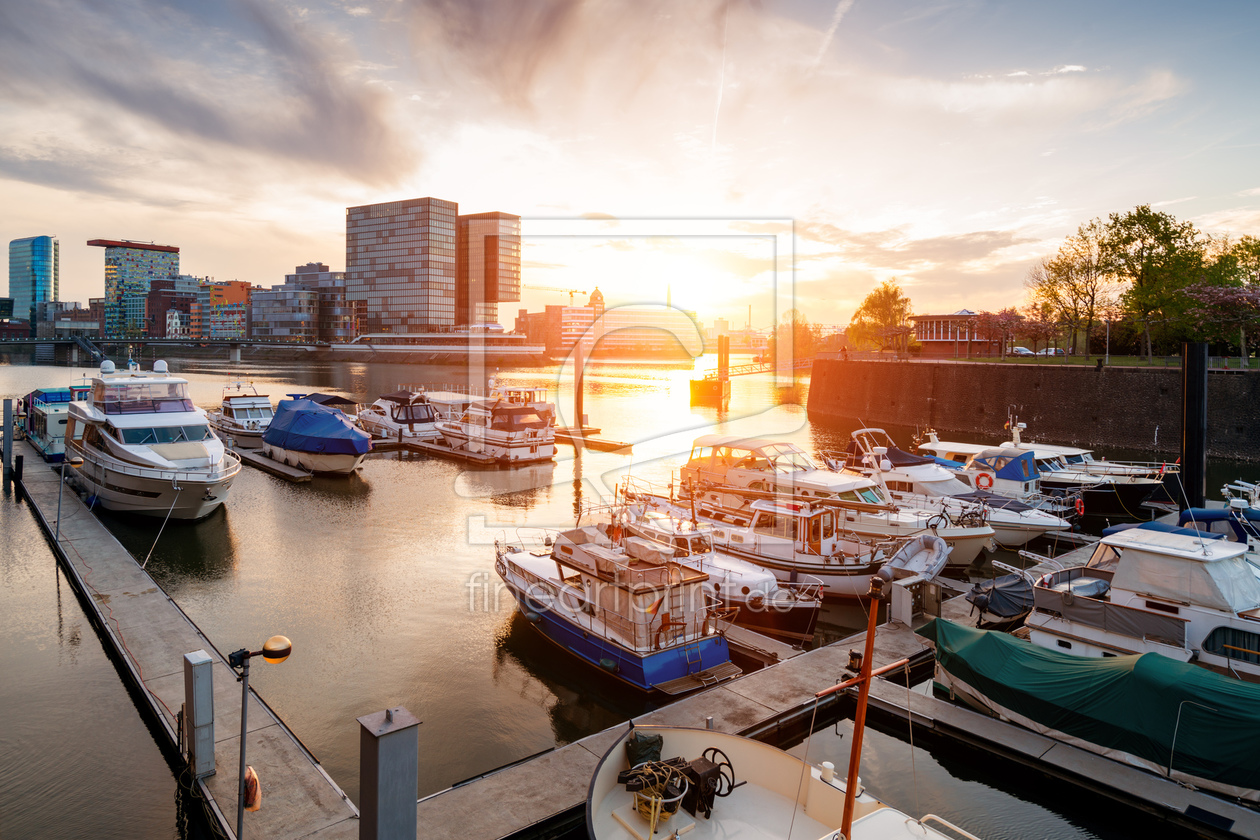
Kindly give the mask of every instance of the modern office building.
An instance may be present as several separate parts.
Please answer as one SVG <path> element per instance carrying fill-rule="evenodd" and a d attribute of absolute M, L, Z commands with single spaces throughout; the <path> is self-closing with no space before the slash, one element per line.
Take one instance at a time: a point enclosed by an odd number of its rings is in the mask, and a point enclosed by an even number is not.
<path fill-rule="evenodd" d="M 251 296 L 255 288 L 245 281 L 215 282 L 207 278 L 198 283 L 196 301 L 190 310 L 190 322 L 189 333 L 191 337 L 224 339 L 245 338 L 250 336 L 250 316 Z"/>
<path fill-rule="evenodd" d="M 318 325 L 319 291 L 294 285 L 280 284 L 272 286 L 270 291 L 260 289 L 253 292 L 250 305 L 252 338 L 260 340 L 305 343 L 317 342 Z"/>
<path fill-rule="evenodd" d="M 346 229 L 346 299 L 363 302 L 363 333 L 418 333 L 448 331 L 456 324 L 456 203 L 433 198 L 416 199 L 347 208 Z"/>
<path fill-rule="evenodd" d="M 456 324 L 477 325 L 498 324 L 498 303 L 519 301 L 521 281 L 521 217 L 507 213 L 490 212 L 457 216 L 457 247 Z"/>
<path fill-rule="evenodd" d="M 312 262 L 295 268 L 295 273 L 286 276 L 285 285 L 316 291 L 319 296 L 316 335 L 318 341 L 329 343 L 346 343 L 353 340 L 359 333 L 359 322 L 363 306 L 363 302 L 347 300 L 345 272 L 332 271 L 323 263 Z"/>
<path fill-rule="evenodd" d="M 59 242 L 57 238 L 45 235 L 12 240 L 9 247 L 9 295 L 14 301 L 13 319 L 27 321 L 33 327 L 37 320 L 34 310 L 36 303 L 59 300 Z"/>
<path fill-rule="evenodd" d="M 105 247 L 105 338 L 140 338 L 146 336 L 148 295 L 154 279 L 175 279 L 179 277 L 179 247 L 123 240 L 96 239 L 88 241 L 87 246 Z"/>

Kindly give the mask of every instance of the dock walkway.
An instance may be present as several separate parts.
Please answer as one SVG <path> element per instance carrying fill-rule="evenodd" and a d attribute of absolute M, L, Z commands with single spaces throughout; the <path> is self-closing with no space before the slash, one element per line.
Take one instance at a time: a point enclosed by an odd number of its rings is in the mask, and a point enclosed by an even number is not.
<path fill-rule="evenodd" d="M 204 649 L 214 661 L 215 757 L 217 772 L 197 783 L 221 832 L 234 837 L 237 803 L 241 693 L 236 675 L 210 640 L 140 566 L 69 488 L 61 496 L 60 544 L 53 547 L 108 650 L 122 663 L 165 736 L 168 755 L 179 751 L 176 715 L 184 701 L 183 654 Z M 264 791 L 264 808 L 245 817 L 246 831 L 252 837 L 346 840 L 359 837 L 358 810 L 289 729 L 251 687 L 247 760 L 258 772 Z M 35 516 L 53 541 L 60 486 L 59 477 L 28 443 L 14 448 L 26 456 L 21 486 Z"/>

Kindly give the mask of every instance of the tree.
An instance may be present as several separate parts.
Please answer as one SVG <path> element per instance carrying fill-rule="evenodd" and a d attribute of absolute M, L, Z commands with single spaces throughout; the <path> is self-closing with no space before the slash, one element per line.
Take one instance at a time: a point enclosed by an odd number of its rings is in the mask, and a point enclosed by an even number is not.
<path fill-rule="evenodd" d="M 793 308 L 786 312 L 770 340 L 771 352 L 777 357 L 778 347 L 790 346 L 792 350 L 792 358 L 797 360 L 812 357 L 823 344 L 822 329 L 821 325 L 811 324 L 798 309 Z"/>
<path fill-rule="evenodd" d="M 1037 351 L 1043 344 L 1047 347 L 1058 338 L 1060 327 L 1055 314 L 1053 306 L 1047 303 L 1034 301 L 1026 307 L 1022 315 L 1023 320 L 1020 326 L 1020 334 L 1028 339 L 1032 345 L 1032 350 Z"/>
<path fill-rule="evenodd" d="M 1007 308 L 996 313 L 988 312 L 981 312 L 977 318 L 977 329 L 986 335 L 989 341 L 1000 342 L 1000 354 L 1003 359 L 1007 352 L 1007 347 L 1009 340 L 1022 325 L 1024 318 L 1015 308 Z"/>
<path fill-rule="evenodd" d="M 909 322 L 912 313 L 911 301 L 902 292 L 895 280 L 885 280 L 881 285 L 870 292 L 853 315 L 848 328 L 847 334 L 851 342 L 881 347 L 890 346 L 901 352 L 907 352 L 911 330 Z"/>
<path fill-rule="evenodd" d="M 1240 364 L 1245 367 L 1248 351 L 1247 334 L 1260 324 L 1260 240 L 1245 235 L 1240 241 L 1231 244 L 1228 239 L 1212 241 L 1210 251 L 1210 262 L 1206 263 L 1200 280 L 1185 287 L 1184 293 L 1194 302 L 1186 312 L 1196 337 L 1211 341 L 1231 341 L 1236 331 L 1240 353 Z"/>
<path fill-rule="evenodd" d="M 1169 214 L 1153 211 L 1149 205 L 1142 205 L 1123 215 L 1112 213 L 1101 234 L 1099 261 L 1103 270 L 1118 282 L 1129 284 L 1121 296 L 1125 311 L 1142 324 L 1148 360 L 1153 360 L 1151 329 L 1152 323 L 1167 324 L 1183 314 L 1191 299 L 1179 292 L 1199 277 L 1204 263 L 1204 241 L 1192 223 L 1178 221 Z"/>

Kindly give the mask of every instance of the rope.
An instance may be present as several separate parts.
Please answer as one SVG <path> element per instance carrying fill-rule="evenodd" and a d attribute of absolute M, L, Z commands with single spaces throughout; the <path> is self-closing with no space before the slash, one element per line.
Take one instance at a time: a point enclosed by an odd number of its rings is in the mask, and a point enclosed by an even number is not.
<path fill-rule="evenodd" d="M 911 705 L 910 671 L 908 662 L 904 669 L 906 680 L 906 694 L 907 726 L 909 734 L 910 749 L 912 768 L 912 776 L 915 798 L 915 814 L 923 813 L 919 800 L 919 788 L 917 780 L 917 769 L 913 733 L 913 713 Z"/>
<path fill-rule="evenodd" d="M 816 697 L 814 707 L 811 715 L 808 733 L 805 744 L 805 748 L 800 776 L 799 775 L 795 802 L 799 804 L 804 778 L 810 767 L 808 757 L 810 743 L 814 729 L 818 707 L 822 699 Z M 793 807 L 789 828 L 786 836 L 791 838 L 798 807 Z"/>
<path fill-rule="evenodd" d="M 144 570 L 148 562 L 167 523 L 182 490 L 182 488 L 176 487 L 176 495 L 159 531 L 151 548 L 140 568 Z"/>

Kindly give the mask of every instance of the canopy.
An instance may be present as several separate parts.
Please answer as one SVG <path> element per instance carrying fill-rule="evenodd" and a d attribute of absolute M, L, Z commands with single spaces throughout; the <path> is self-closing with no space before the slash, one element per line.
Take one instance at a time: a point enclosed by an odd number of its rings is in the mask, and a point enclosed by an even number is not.
<path fill-rule="evenodd" d="M 423 392 L 414 392 L 405 390 L 401 390 L 396 392 L 380 395 L 381 399 L 401 404 L 409 404 L 418 397 L 423 396 Z"/>
<path fill-rule="evenodd" d="M 270 445 L 301 452 L 340 454 L 364 454 L 369 451 L 371 438 L 367 432 L 354 426 L 344 412 L 318 404 L 308 399 L 280 400 L 275 415 L 263 436 L 263 441 Z"/>
<path fill-rule="evenodd" d="M 1033 454 L 1033 452 L 1009 449 L 991 449 L 983 451 L 973 456 L 973 464 L 993 470 L 998 478 L 1021 482 L 1025 482 L 1038 478 L 1038 471 Z"/>
<path fill-rule="evenodd" d="M 1101 658 L 1081 657 L 1038 646 L 1000 632 L 979 630 L 936 618 L 917 632 L 936 643 L 937 662 L 942 669 L 1010 714 L 1111 751 L 1125 752 L 1161 769 L 1171 766 L 1177 771 L 1224 785 L 1255 791 L 1260 785 L 1260 763 L 1254 758 L 1260 751 L 1260 685 L 1245 682 L 1154 653 Z"/>
<path fill-rule="evenodd" d="M 320 393 L 307 394 L 303 399 L 311 401 L 324 406 L 348 406 L 357 405 L 354 401 L 335 395 Z"/>

